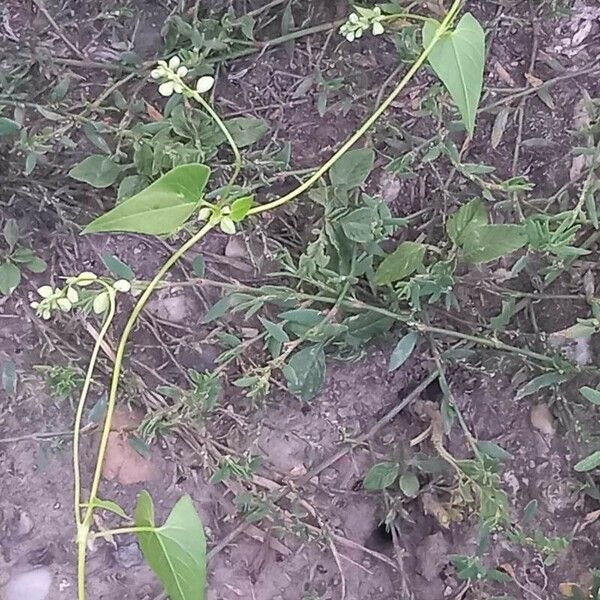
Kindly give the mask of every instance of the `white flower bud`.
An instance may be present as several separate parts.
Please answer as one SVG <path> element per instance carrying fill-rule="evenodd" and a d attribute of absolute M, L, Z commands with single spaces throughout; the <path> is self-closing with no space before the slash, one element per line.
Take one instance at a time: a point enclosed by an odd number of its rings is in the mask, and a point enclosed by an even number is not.
<path fill-rule="evenodd" d="M 188 73 L 188 69 L 187 67 L 182 65 L 177 69 L 176 73 L 180 78 L 184 78 Z"/>
<path fill-rule="evenodd" d="M 173 71 L 176 71 L 179 67 L 181 63 L 181 61 L 179 57 L 178 56 L 174 56 L 169 60 L 168 65 L 169 69 Z"/>
<path fill-rule="evenodd" d="M 232 235 L 236 233 L 235 224 L 231 218 L 226 216 L 221 219 L 220 223 L 220 227 L 223 232 L 227 234 Z"/>
<path fill-rule="evenodd" d="M 66 296 L 69 301 L 73 304 L 77 302 L 79 300 L 79 296 L 77 291 L 73 288 L 69 287 L 66 292 Z"/>
<path fill-rule="evenodd" d="M 50 286 L 48 285 L 44 285 L 46 286 L 39 287 L 37 291 L 40 296 L 45 299 L 46 299 L 53 295 L 54 293 L 54 289 Z"/>
<path fill-rule="evenodd" d="M 174 90 L 174 82 L 172 81 L 168 81 L 161 84 L 158 89 L 159 93 L 164 96 L 167 97 L 171 96 Z"/>
<path fill-rule="evenodd" d="M 72 307 L 72 303 L 66 298 L 58 298 L 56 301 L 57 306 L 63 311 L 66 312 L 70 311 Z"/>
<path fill-rule="evenodd" d="M 196 84 L 196 91 L 201 94 L 205 93 L 211 90 L 213 86 L 215 81 L 212 76 L 204 76 L 199 78 Z"/>
<path fill-rule="evenodd" d="M 376 21 L 375 23 L 374 21 L 372 28 L 372 32 L 374 36 L 382 35 L 385 31 L 384 27 L 381 22 Z"/>
<path fill-rule="evenodd" d="M 124 293 L 128 293 L 131 289 L 131 283 L 125 279 L 121 279 L 116 281 L 113 284 L 113 288 L 118 291 Z"/>

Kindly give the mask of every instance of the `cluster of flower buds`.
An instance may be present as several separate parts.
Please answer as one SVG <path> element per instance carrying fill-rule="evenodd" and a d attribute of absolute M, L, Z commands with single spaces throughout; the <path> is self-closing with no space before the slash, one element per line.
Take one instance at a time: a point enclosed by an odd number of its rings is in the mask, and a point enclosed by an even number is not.
<path fill-rule="evenodd" d="M 67 278 L 65 288 L 55 288 L 49 285 L 45 285 L 37 289 L 40 299 L 31 303 L 31 307 L 35 309 L 38 316 L 46 320 L 50 319 L 51 315 L 55 311 L 69 312 L 80 300 L 79 288 L 87 287 L 99 281 L 98 276 L 90 272 L 84 272 L 75 277 Z M 96 314 L 103 314 L 110 306 L 110 294 L 118 291 L 125 293 L 131 291 L 131 285 L 129 281 L 122 279 L 114 282 L 110 287 L 103 282 L 103 289 L 93 298 L 92 308 Z"/>
<path fill-rule="evenodd" d="M 347 21 L 340 27 L 340 34 L 344 36 L 350 43 L 357 39 L 361 38 L 364 32 L 370 30 L 374 36 L 383 34 L 385 30 L 383 23 L 385 19 L 379 6 L 372 9 L 356 7 L 354 12 L 350 14 Z"/>
<path fill-rule="evenodd" d="M 183 80 L 188 75 L 188 69 L 185 65 L 181 64 L 181 60 L 178 56 L 174 56 L 167 62 L 163 60 L 158 61 L 157 66 L 151 72 L 151 78 L 161 81 L 158 90 L 160 94 L 167 97 L 175 93 L 179 94 L 183 92 L 186 86 Z M 195 90 L 201 94 L 208 92 L 214 86 L 214 78 L 211 76 L 203 76 L 198 79 L 196 83 Z"/>

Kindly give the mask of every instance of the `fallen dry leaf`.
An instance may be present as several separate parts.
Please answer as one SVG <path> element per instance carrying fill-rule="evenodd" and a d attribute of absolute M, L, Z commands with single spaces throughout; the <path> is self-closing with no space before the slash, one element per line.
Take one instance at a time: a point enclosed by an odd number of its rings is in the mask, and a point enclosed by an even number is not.
<path fill-rule="evenodd" d="M 155 107 L 148 103 L 146 103 L 146 110 L 148 115 L 152 121 L 156 122 L 160 122 L 164 120 L 164 118 L 162 114 Z"/>
<path fill-rule="evenodd" d="M 539 88 L 545 82 L 539 78 L 530 73 L 525 73 L 525 77 L 531 86 L 535 88 Z"/>
<path fill-rule="evenodd" d="M 502 81 L 511 87 L 516 87 L 516 82 L 505 68 L 498 62 L 495 62 L 494 68 L 497 74 Z"/>
<path fill-rule="evenodd" d="M 113 418 L 112 429 L 109 436 L 102 474 L 106 480 L 115 480 L 124 485 L 146 482 L 154 479 L 156 475 L 155 466 L 148 460 L 140 455 L 130 444 L 128 440 L 129 432 L 137 427 L 141 419 L 135 412 L 124 409 L 116 409 Z"/>

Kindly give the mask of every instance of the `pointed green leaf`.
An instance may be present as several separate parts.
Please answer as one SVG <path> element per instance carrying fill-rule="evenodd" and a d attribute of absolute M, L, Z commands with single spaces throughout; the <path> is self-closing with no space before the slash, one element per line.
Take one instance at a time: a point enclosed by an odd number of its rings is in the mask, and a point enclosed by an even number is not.
<path fill-rule="evenodd" d="M 247 147 L 260 140 L 263 136 L 267 134 L 269 130 L 267 123 L 262 118 L 246 117 L 239 117 L 225 121 L 226 127 L 239 148 Z"/>
<path fill-rule="evenodd" d="M 114 255 L 107 253 L 102 253 L 102 260 L 107 268 L 116 279 L 123 279 L 127 281 L 132 281 L 135 277 L 133 270 L 129 266 Z"/>
<path fill-rule="evenodd" d="M 475 199 L 462 206 L 448 218 L 446 228 L 448 235 L 453 242 L 460 246 L 467 240 L 472 232 L 482 226 L 487 225 L 488 221 L 488 216 L 486 207 L 482 200 Z"/>
<path fill-rule="evenodd" d="M 361 148 L 346 152 L 333 166 L 330 171 L 330 178 L 332 185 L 336 186 L 359 187 L 364 183 L 372 170 L 375 158 L 374 150 L 367 148 Z"/>
<path fill-rule="evenodd" d="M 269 336 L 273 339 L 283 344 L 289 342 L 289 337 L 282 327 L 278 324 L 272 322 L 259 316 L 259 319 L 265 328 Z"/>
<path fill-rule="evenodd" d="M 383 285 L 404 279 L 410 276 L 422 266 L 426 250 L 426 246 L 420 243 L 414 242 L 402 242 L 394 252 L 385 258 L 378 268 L 375 275 L 375 280 L 378 285 Z"/>
<path fill-rule="evenodd" d="M 394 371 L 400 367 L 411 355 L 418 339 L 418 333 L 414 332 L 410 332 L 399 341 L 391 355 L 388 369 L 388 373 Z"/>
<path fill-rule="evenodd" d="M 7 295 L 11 294 L 21 281 L 21 271 L 17 266 L 8 262 L 0 264 L 0 294 Z"/>
<path fill-rule="evenodd" d="M 472 136 L 475 126 L 476 114 L 482 91 L 486 49 L 485 48 L 485 32 L 479 23 L 471 13 L 466 13 L 460 20 L 454 31 L 448 32 L 437 42 L 428 58 L 430 64 L 451 95 L 460 112 L 468 132 Z M 440 24 L 436 21 L 431 20 L 426 22 L 423 28 L 423 43 L 426 48 L 431 42 Z"/>
<path fill-rule="evenodd" d="M 206 570 L 206 541 L 202 523 L 197 514 L 189 495 L 183 495 L 176 504 L 162 527 L 155 527 L 153 502 L 148 492 L 144 491 L 139 496 L 135 512 L 135 523 L 137 527 L 156 528 L 152 531 L 137 533 L 140 547 L 146 560 L 157 576 L 164 588 L 170 600 L 203 600 L 205 596 Z"/>
<path fill-rule="evenodd" d="M 579 391 L 585 399 L 592 403 L 596 405 L 600 405 L 600 391 L 586 386 L 579 388 Z"/>
<path fill-rule="evenodd" d="M 558 385 L 570 379 L 571 375 L 555 372 L 549 372 L 536 377 L 520 388 L 517 392 L 516 398 L 521 399 L 537 392 L 542 389 L 555 385 Z"/>
<path fill-rule="evenodd" d="M 3 230 L 3 236 L 11 251 L 17 243 L 19 236 L 19 230 L 17 222 L 15 219 L 7 219 L 4 225 Z"/>
<path fill-rule="evenodd" d="M 105 156 L 97 155 L 93 155 L 86 158 L 69 171 L 69 176 L 76 180 L 84 182 L 96 188 L 105 188 L 111 186 L 117 179 L 122 169 L 122 167 Z"/>
<path fill-rule="evenodd" d="M 367 490 L 372 491 L 381 490 L 390 487 L 396 480 L 399 474 L 399 465 L 396 463 L 383 462 L 373 465 L 363 480 L 363 487 Z"/>
<path fill-rule="evenodd" d="M 509 255 L 523 247 L 527 241 L 526 229 L 521 225 L 504 224 L 498 225 L 486 225 L 470 230 L 470 236 L 464 240 L 463 246 L 465 261 L 477 264 L 489 262 Z"/>
<path fill-rule="evenodd" d="M 417 496 L 420 490 L 420 485 L 418 477 L 412 473 L 406 473 L 400 477 L 399 482 L 399 486 L 404 495 L 410 498 L 413 498 Z"/>
<path fill-rule="evenodd" d="M 325 354 L 322 345 L 318 344 L 303 349 L 293 354 L 288 362 L 283 368 L 283 373 L 286 378 L 288 386 L 288 390 L 303 401 L 308 401 L 314 398 L 323 384 L 325 373 Z"/>
<path fill-rule="evenodd" d="M 600 466 L 600 451 L 596 451 L 577 463 L 574 467 L 575 471 L 580 472 L 587 472 L 595 469 Z"/>
<path fill-rule="evenodd" d="M 252 208 L 254 201 L 252 195 L 236 199 L 231 206 L 231 210 L 230 215 L 231 219 L 236 223 L 242 221 L 247 215 L 248 211 Z"/>
<path fill-rule="evenodd" d="M 156 235 L 173 233 L 187 221 L 197 208 L 210 174 L 210 169 L 203 164 L 186 164 L 174 168 L 144 190 L 122 202 L 113 209 L 95 220 L 85 228 L 84 233 L 109 232 L 131 232 Z"/>
<path fill-rule="evenodd" d="M 493 459 L 501 461 L 512 459 L 513 457 L 510 453 L 494 442 L 490 441 L 481 441 L 483 440 L 477 442 L 477 446 L 480 452 Z"/>
<path fill-rule="evenodd" d="M 11 119 L 4 117 L 0 117 L 0 137 L 7 135 L 13 134 L 21 128 L 21 125 L 15 121 Z"/>
<path fill-rule="evenodd" d="M 89 504 L 85 504 L 82 506 L 92 506 L 99 509 L 108 511 L 113 513 L 125 519 L 128 519 L 128 516 L 120 505 L 113 501 L 96 498 Z"/>

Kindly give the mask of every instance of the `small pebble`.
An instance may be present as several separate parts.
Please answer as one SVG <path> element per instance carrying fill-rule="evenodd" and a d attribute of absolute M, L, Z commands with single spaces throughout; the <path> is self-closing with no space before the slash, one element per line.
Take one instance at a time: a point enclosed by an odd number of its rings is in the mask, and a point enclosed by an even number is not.
<path fill-rule="evenodd" d="M 43 568 L 33 570 L 17 574 L 10 579 L 3 592 L 2 600 L 45 600 L 49 594 L 52 578 L 50 570 Z"/>
<path fill-rule="evenodd" d="M 546 404 L 539 404 L 531 408 L 530 418 L 531 424 L 544 435 L 553 436 L 555 432 L 554 418 Z"/>

